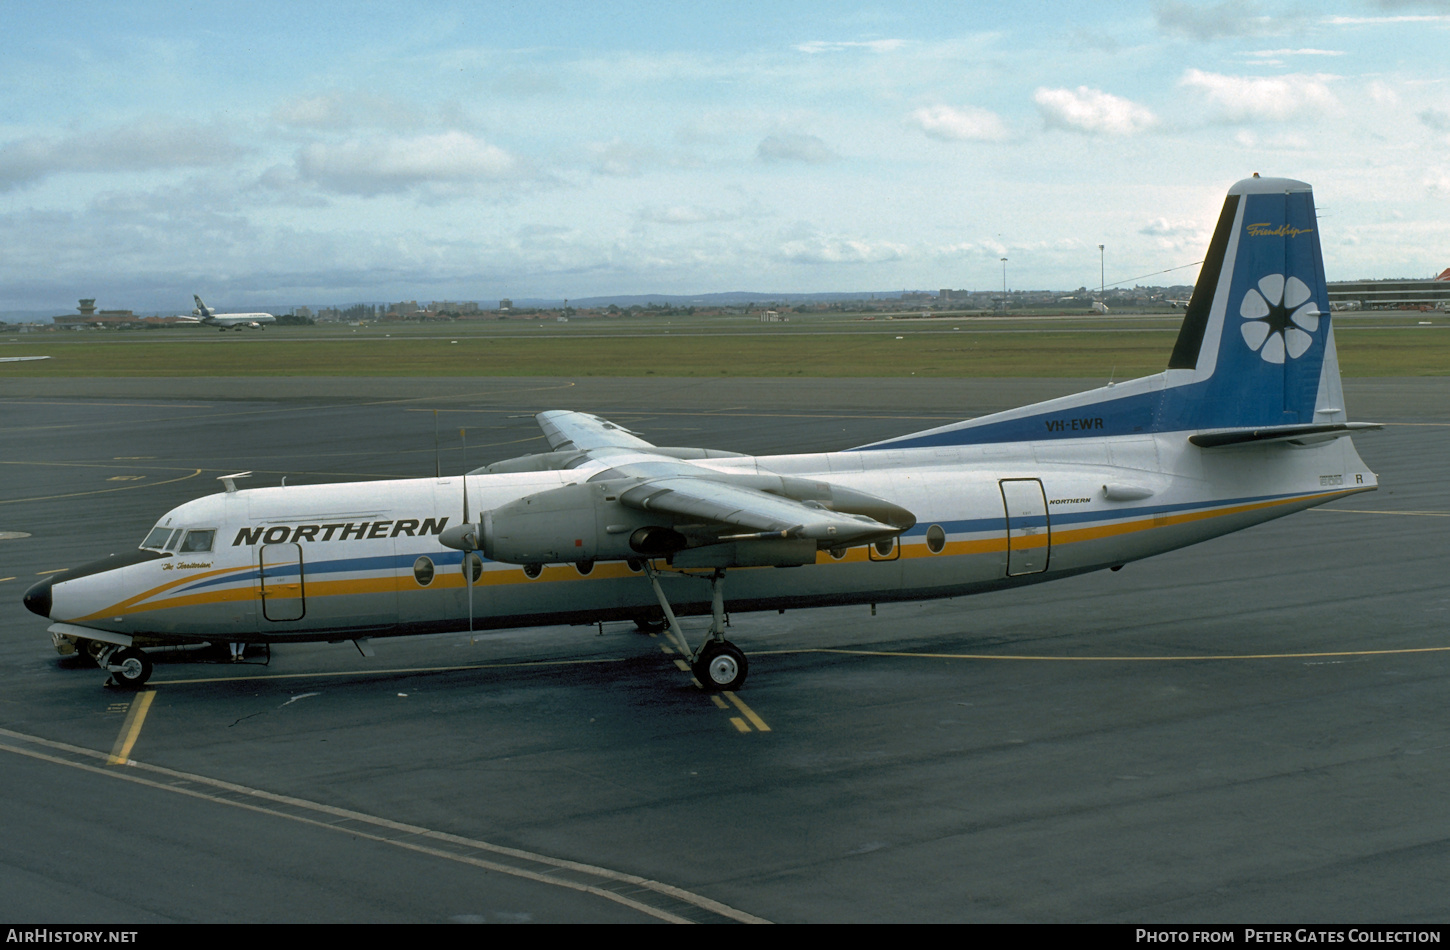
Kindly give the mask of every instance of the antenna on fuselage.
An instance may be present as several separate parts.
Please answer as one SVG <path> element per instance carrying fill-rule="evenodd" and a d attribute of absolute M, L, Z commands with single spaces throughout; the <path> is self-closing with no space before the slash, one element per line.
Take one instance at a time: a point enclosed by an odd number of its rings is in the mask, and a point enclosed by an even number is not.
<path fill-rule="evenodd" d="M 226 493 L 235 493 L 237 490 L 235 482 L 236 479 L 251 477 L 253 473 L 250 471 L 217 477 L 219 481 L 223 481 Z"/>

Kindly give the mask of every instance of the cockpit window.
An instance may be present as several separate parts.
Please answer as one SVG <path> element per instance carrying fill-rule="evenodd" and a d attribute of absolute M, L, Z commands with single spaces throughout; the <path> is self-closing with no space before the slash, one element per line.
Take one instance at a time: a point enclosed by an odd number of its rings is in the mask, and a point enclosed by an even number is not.
<path fill-rule="evenodd" d="M 180 549 L 182 553 L 191 552 L 211 552 L 215 533 L 213 529 L 188 531 Z"/>
<path fill-rule="evenodd" d="M 163 527 L 156 527 L 147 535 L 145 539 L 139 547 L 144 549 L 148 548 L 158 550 L 162 548 L 170 533 L 170 529 Z"/>
<path fill-rule="evenodd" d="M 165 549 L 169 551 L 174 551 L 183 533 L 182 529 L 176 529 L 172 534 L 167 544 Z"/>

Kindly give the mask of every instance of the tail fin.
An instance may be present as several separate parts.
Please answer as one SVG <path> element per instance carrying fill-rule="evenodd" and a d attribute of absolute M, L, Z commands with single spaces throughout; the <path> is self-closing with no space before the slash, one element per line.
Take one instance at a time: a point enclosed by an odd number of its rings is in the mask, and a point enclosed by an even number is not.
<path fill-rule="evenodd" d="M 1165 399 L 1160 428 L 1179 429 L 1288 425 L 1344 421 L 1344 413 L 1312 187 L 1300 181 L 1254 178 L 1240 181 L 1230 189 L 1170 360 L 1168 381 L 1179 398 Z"/>
<path fill-rule="evenodd" d="M 196 307 L 196 312 L 202 319 L 206 319 L 212 316 L 211 311 L 208 309 L 199 296 L 194 294 L 193 296 Z"/>
<path fill-rule="evenodd" d="M 1299 180 L 1255 178 L 1238 181 L 1229 191 L 1165 373 L 865 446 L 869 449 L 1105 436 L 1157 432 L 1338 424 L 1345 420 L 1312 188 Z"/>

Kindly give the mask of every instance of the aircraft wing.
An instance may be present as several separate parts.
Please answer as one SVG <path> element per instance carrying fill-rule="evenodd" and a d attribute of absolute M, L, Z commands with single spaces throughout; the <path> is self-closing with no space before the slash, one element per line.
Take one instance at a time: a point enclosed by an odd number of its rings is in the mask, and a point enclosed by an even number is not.
<path fill-rule="evenodd" d="M 903 526 L 884 523 L 866 515 L 832 510 L 819 502 L 799 500 L 714 478 L 702 470 L 702 474 L 690 476 L 677 475 L 645 480 L 621 493 L 619 502 L 638 510 L 664 513 L 744 530 L 746 537 L 810 538 L 819 542 L 835 542 L 848 545 L 894 536 L 915 522 L 909 513 L 898 508 Z"/>
<path fill-rule="evenodd" d="M 812 539 L 824 547 L 863 544 L 894 536 L 916 524 L 913 513 L 884 499 L 828 482 L 760 473 L 719 471 L 693 462 L 735 454 L 699 448 L 661 448 L 596 415 L 570 411 L 546 411 L 536 416 L 559 464 L 575 468 L 581 453 L 610 466 L 590 479 L 621 479 L 618 501 L 627 507 L 667 515 L 676 523 L 687 523 L 718 539 L 771 538 Z M 546 461 L 552 456 L 534 456 Z"/>
<path fill-rule="evenodd" d="M 555 410 L 539 413 L 536 417 L 553 451 L 585 450 L 607 447 L 646 449 L 655 448 L 653 444 L 641 439 L 626 429 L 592 414 L 572 411 Z"/>

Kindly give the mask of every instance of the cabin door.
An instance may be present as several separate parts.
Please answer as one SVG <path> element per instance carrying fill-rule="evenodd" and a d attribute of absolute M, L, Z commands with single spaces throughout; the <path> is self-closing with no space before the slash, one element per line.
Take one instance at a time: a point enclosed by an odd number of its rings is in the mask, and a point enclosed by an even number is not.
<path fill-rule="evenodd" d="M 295 543 L 263 544 L 259 550 L 259 583 L 263 614 L 267 621 L 289 621 L 301 619 L 305 612 L 304 579 L 301 546 Z"/>
<path fill-rule="evenodd" d="M 1007 479 L 1000 482 L 1006 513 L 1008 549 L 1007 576 L 1014 576 L 1046 572 L 1050 553 L 1051 536 L 1045 496 L 1040 480 L 1035 479 Z"/>

